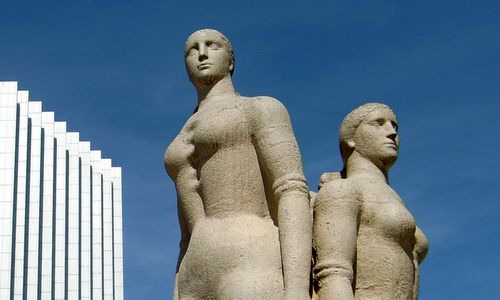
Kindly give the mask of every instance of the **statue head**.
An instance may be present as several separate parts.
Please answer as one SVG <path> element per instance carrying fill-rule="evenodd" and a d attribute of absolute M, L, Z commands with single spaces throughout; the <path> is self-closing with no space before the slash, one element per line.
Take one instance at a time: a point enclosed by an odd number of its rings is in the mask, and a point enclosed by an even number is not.
<path fill-rule="evenodd" d="M 388 168 L 394 163 L 397 157 L 399 148 L 399 137 L 397 131 L 398 130 L 396 117 L 391 109 L 387 105 L 379 103 L 367 103 L 357 108 L 348 114 L 344 119 L 341 125 L 339 136 L 340 149 L 345 166 L 348 159 L 354 151 L 379 167 Z"/>
<path fill-rule="evenodd" d="M 196 85 L 211 85 L 227 75 L 232 76 L 234 69 L 235 60 L 232 47 L 228 39 L 223 34 L 216 30 L 212 29 L 201 29 L 191 34 L 186 41 L 184 49 L 186 67 L 190 80 Z"/>

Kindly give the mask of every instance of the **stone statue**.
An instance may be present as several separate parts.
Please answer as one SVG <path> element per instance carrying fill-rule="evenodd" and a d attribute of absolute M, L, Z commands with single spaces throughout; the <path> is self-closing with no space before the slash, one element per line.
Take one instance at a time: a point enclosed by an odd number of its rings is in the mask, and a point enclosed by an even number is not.
<path fill-rule="evenodd" d="M 185 43 L 185 62 L 188 75 L 196 89 L 198 97 L 197 109 L 165 152 L 164 162 L 167 172 L 175 183 L 181 232 L 180 252 L 176 274 L 175 299 L 308 299 L 312 233 L 312 228 L 309 210 L 308 188 L 304 177 L 300 154 L 286 109 L 278 100 L 268 97 L 243 97 L 236 92 L 231 81 L 235 63 L 232 47 L 228 39 L 217 30 L 205 29 L 194 32 Z"/>
<path fill-rule="evenodd" d="M 416 225 L 413 217 L 397 194 L 388 184 L 388 170 L 395 162 L 398 154 L 399 140 L 396 117 L 390 108 L 384 104 L 370 103 L 359 107 L 346 116 L 340 128 L 340 147 L 344 165 L 341 179 L 336 179 L 334 173 L 327 176 L 333 176 L 333 180 L 323 184 L 316 197 L 314 204 L 313 247 L 315 263 L 313 270 L 314 288 L 320 299 L 416 299 L 418 288 L 418 269 L 427 252 L 428 244 L 424 235 Z"/>

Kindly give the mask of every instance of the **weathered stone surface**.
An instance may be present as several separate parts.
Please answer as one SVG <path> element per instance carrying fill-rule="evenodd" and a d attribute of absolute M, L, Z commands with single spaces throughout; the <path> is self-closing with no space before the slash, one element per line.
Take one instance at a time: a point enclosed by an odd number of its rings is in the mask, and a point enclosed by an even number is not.
<path fill-rule="evenodd" d="M 370 103 L 361 106 L 350 113 L 343 121 L 340 131 L 340 146 L 344 164 L 341 178 L 333 174 L 322 175 L 321 187 L 315 199 L 314 206 L 313 244 L 315 264 L 313 270 L 315 292 L 320 299 L 416 299 L 418 288 L 418 272 L 419 264 L 425 257 L 428 247 L 426 238 L 416 225 L 413 217 L 397 194 L 388 184 L 388 171 L 397 158 L 399 146 L 396 117 L 388 106 L 376 103 Z"/>
<path fill-rule="evenodd" d="M 187 40 L 185 46 L 185 59 L 187 72 L 196 89 L 198 96 L 198 107 L 166 151 L 164 161 L 167 172 L 175 183 L 178 202 L 178 211 L 182 236 L 177 272 L 174 299 L 308 299 L 312 233 L 309 209 L 309 195 L 303 172 L 300 154 L 286 109 L 278 100 L 268 97 L 244 97 L 235 92 L 231 78 L 234 67 L 234 58 L 231 45 L 226 37 L 217 31 L 204 29 L 193 33 Z"/>

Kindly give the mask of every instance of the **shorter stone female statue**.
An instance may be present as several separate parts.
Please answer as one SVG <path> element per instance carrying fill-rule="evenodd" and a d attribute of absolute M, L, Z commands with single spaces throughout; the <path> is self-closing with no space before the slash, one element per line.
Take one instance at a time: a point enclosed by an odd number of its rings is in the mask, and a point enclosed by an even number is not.
<path fill-rule="evenodd" d="M 397 158 L 399 145 L 396 117 L 390 108 L 384 104 L 370 103 L 359 107 L 346 116 L 340 128 L 340 147 L 344 165 L 341 179 L 335 179 L 323 184 L 316 197 L 314 207 L 313 241 L 315 264 L 313 271 L 315 291 L 320 299 L 416 299 L 418 288 L 418 265 L 425 257 L 428 247 L 427 240 L 415 223 L 414 219 L 397 194 L 388 184 L 388 171 Z"/>

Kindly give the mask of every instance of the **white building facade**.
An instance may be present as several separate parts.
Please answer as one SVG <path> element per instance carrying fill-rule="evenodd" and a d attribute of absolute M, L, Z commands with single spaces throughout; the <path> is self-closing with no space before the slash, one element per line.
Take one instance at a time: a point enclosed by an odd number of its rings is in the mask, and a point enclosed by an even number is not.
<path fill-rule="evenodd" d="M 123 300 L 123 260 L 121 168 L 112 166 L 110 159 L 101 158 L 101 151 L 91 150 L 90 142 L 80 141 L 78 132 L 66 132 L 66 122 L 55 122 L 53 112 L 44 112 L 40 101 L 29 101 L 29 92 L 18 90 L 17 82 L 0 82 L 0 299 L 48 299 L 104 299 Z"/>

